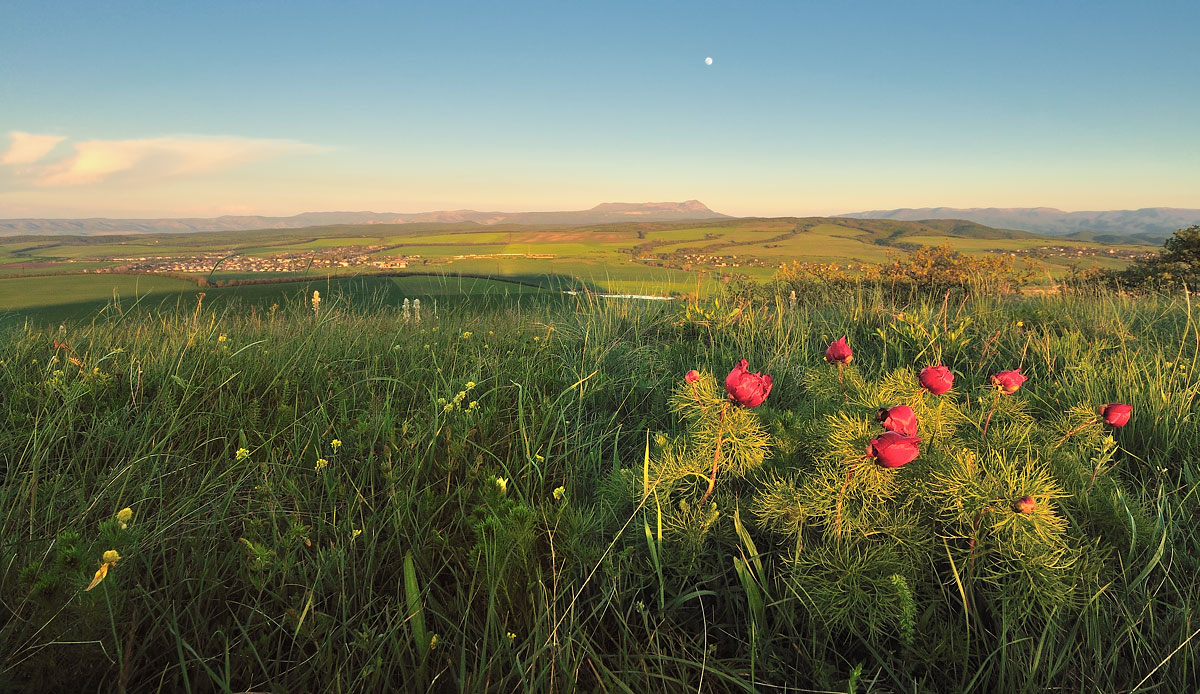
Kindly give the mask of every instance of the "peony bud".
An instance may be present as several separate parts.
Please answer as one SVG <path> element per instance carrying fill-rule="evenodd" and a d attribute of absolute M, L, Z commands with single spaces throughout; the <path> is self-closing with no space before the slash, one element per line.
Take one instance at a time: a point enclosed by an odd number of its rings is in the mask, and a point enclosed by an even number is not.
<path fill-rule="evenodd" d="M 909 436 L 917 435 L 918 421 L 913 409 L 906 405 L 900 405 L 887 409 L 879 409 L 877 416 L 878 420 L 886 430 Z"/>
<path fill-rule="evenodd" d="M 1132 406 L 1121 403 L 1111 403 L 1102 406 L 1099 411 L 1100 416 L 1110 425 L 1117 428 L 1125 426 L 1129 421 L 1132 411 Z"/>
<path fill-rule="evenodd" d="M 1036 509 L 1036 501 L 1030 496 L 1026 495 L 1017 500 L 1014 505 L 1014 511 L 1023 514 L 1030 514 Z"/>
<path fill-rule="evenodd" d="M 695 370 L 689 370 L 685 376 L 685 381 L 689 383 L 693 383 L 699 380 L 699 373 Z"/>
<path fill-rule="evenodd" d="M 742 359 L 738 365 L 734 367 L 726 378 L 725 385 L 730 398 L 734 403 L 746 407 L 754 407 L 761 404 L 769 394 L 772 384 L 772 376 L 759 373 L 748 373 L 748 360 Z"/>
<path fill-rule="evenodd" d="M 845 334 L 842 337 L 830 344 L 825 353 L 825 360 L 830 363 L 836 363 L 846 365 L 850 364 L 853 358 L 853 352 L 846 342 L 847 338 Z"/>
<path fill-rule="evenodd" d="M 877 463 L 883 467 L 890 468 L 900 467 L 914 460 L 919 454 L 918 444 L 921 439 L 891 431 L 887 431 L 871 441 L 866 448 L 868 456 L 875 458 Z"/>
<path fill-rule="evenodd" d="M 991 383 L 1007 394 L 1015 393 L 1027 379 L 1027 378 L 1020 373 L 1019 367 L 1018 369 L 999 372 L 991 377 Z"/>
<path fill-rule="evenodd" d="M 953 373 L 944 365 L 940 365 L 926 367 L 919 373 L 919 381 L 922 386 L 931 393 L 935 395 L 942 395 L 952 388 L 954 377 Z"/>

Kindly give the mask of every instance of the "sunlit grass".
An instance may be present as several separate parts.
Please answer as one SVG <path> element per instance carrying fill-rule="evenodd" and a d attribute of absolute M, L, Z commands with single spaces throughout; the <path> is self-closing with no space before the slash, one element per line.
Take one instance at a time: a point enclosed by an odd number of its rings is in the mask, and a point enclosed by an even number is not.
<path fill-rule="evenodd" d="M 1197 308 L 1178 300 L 1066 297 L 893 305 L 864 291 L 789 310 L 786 301 L 749 307 L 748 318 L 711 331 L 680 320 L 680 306 L 638 301 L 523 297 L 421 303 L 421 322 L 405 321 L 397 303 L 380 295 L 366 300 L 339 284 L 314 285 L 271 306 L 195 297 L 155 311 L 110 310 L 65 328 L 8 326 L 0 334 L 0 514 L 4 561 L 0 576 L 0 691 L 745 691 L 858 690 L 955 692 L 1090 691 L 1191 691 L 1197 672 L 1200 447 Z M 873 378 L 929 355 L 920 335 L 897 322 L 898 313 L 953 325 L 969 316 L 970 326 L 942 356 L 962 372 L 987 374 L 1019 364 L 1032 376 L 1021 392 L 1036 418 L 1057 419 L 1067 403 L 1129 401 L 1136 413 L 1119 438 L 1127 455 L 1114 471 L 1151 515 L 1136 546 L 1118 557 L 1122 578 L 1031 637 L 958 619 L 917 632 L 917 646 L 941 659 L 936 669 L 894 641 L 833 630 L 803 610 L 800 598 L 772 588 L 768 603 L 752 590 L 756 580 L 768 581 L 779 557 L 721 552 L 685 590 L 664 593 L 641 525 L 656 514 L 640 506 L 609 522 L 603 486 L 615 467 L 642 473 L 649 434 L 678 431 L 665 399 L 689 368 L 720 370 L 744 357 L 776 380 L 762 416 L 806 418 L 813 407 L 800 382 L 831 340 L 847 333 L 857 367 Z M 400 295 L 432 288 L 387 280 Z M 958 605 L 953 575 L 946 577 L 944 600 Z M 305 302 L 315 288 L 322 296 L 319 315 Z"/>

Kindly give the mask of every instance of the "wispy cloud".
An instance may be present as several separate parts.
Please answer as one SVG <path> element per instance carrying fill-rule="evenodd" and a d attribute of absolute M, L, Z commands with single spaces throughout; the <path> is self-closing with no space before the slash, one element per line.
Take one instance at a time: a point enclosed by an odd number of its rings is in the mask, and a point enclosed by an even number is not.
<path fill-rule="evenodd" d="M 114 181 L 131 182 L 214 173 L 248 163 L 292 154 L 322 151 L 326 148 L 294 141 L 206 135 L 176 135 L 136 139 L 112 140 L 89 140 L 71 143 L 72 153 L 54 160 L 41 161 L 64 137 L 11 133 L 13 145 L 0 163 L 25 165 L 15 175 L 32 185 L 39 187 L 79 186 Z"/>
<path fill-rule="evenodd" d="M 27 164 L 36 162 L 48 154 L 52 149 L 67 138 L 65 136 L 47 135 L 41 135 L 18 131 L 9 132 L 10 140 L 10 146 L 7 152 L 0 158 L 0 164 Z"/>

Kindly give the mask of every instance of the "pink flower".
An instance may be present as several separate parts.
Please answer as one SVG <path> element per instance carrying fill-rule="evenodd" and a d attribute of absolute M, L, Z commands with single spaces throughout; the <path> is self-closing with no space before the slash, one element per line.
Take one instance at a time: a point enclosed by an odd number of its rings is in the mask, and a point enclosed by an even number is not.
<path fill-rule="evenodd" d="M 825 360 L 830 363 L 836 363 L 846 365 L 850 364 L 853 358 L 853 353 L 847 342 L 847 338 L 845 334 L 842 337 L 830 344 L 825 353 Z"/>
<path fill-rule="evenodd" d="M 939 364 L 935 366 L 929 366 L 923 369 L 919 375 L 919 381 L 921 385 L 931 393 L 935 395 L 942 395 L 952 388 L 954 377 L 953 373 L 944 365 Z"/>
<path fill-rule="evenodd" d="M 746 407 L 754 407 L 760 405 L 766 398 L 771 390 L 772 382 L 772 376 L 747 372 L 748 360 L 742 359 L 738 365 L 734 367 L 726 378 L 725 385 L 730 398 L 734 403 Z"/>
<path fill-rule="evenodd" d="M 877 463 L 883 467 L 890 468 L 900 467 L 914 460 L 919 454 L 918 444 L 921 439 L 891 431 L 887 431 L 871 441 L 866 448 L 868 456 L 875 458 Z"/>
<path fill-rule="evenodd" d="M 1015 393 L 1027 379 L 1027 378 L 1020 373 L 1020 369 L 999 372 L 991 377 L 991 383 L 1001 389 L 1004 393 L 1009 394 Z"/>
<path fill-rule="evenodd" d="M 899 405 L 891 408 L 879 410 L 877 416 L 878 420 L 886 430 L 909 436 L 916 436 L 918 428 L 918 420 L 912 408 L 906 405 Z"/>
<path fill-rule="evenodd" d="M 1014 509 L 1017 513 L 1026 514 L 1032 513 L 1036 507 L 1036 501 L 1030 496 L 1026 495 L 1017 500 L 1014 505 Z"/>
<path fill-rule="evenodd" d="M 1132 411 L 1132 406 L 1121 403 L 1111 403 L 1102 406 L 1099 411 L 1100 416 L 1110 425 L 1117 428 L 1125 426 L 1129 421 Z"/>
<path fill-rule="evenodd" d="M 699 373 L 695 370 L 689 370 L 685 376 L 685 381 L 689 383 L 693 383 L 699 380 Z"/>

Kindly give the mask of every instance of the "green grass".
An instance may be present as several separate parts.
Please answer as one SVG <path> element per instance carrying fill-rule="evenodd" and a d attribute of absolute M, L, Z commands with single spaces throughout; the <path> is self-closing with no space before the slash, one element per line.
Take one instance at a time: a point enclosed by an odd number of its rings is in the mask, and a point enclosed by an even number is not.
<path fill-rule="evenodd" d="M 1184 300 L 1059 297 L 896 305 L 868 290 L 788 311 L 786 304 L 755 306 L 723 329 L 684 318 L 675 304 L 503 294 L 509 287 L 484 281 L 413 277 L 348 279 L 294 286 L 207 290 L 205 301 L 166 282 L 157 290 L 179 300 L 155 307 L 118 305 L 64 327 L 0 325 L 0 522 L 4 562 L 0 570 L 0 691 L 763 691 L 870 691 L 889 692 L 1192 691 L 1198 679 L 1200 450 L 1197 310 Z M 776 379 L 767 403 L 753 411 L 772 431 L 772 475 L 808 465 L 807 449 L 790 447 L 787 431 L 816 422 L 816 382 L 838 383 L 821 356 L 829 340 L 845 333 L 855 350 L 854 371 L 871 380 L 929 359 L 929 333 L 963 380 L 957 406 L 980 413 L 967 385 L 1019 363 L 1032 378 L 1015 398 L 1039 426 L 1058 422 L 1069 407 L 1121 400 L 1134 405 L 1134 420 L 1118 433 L 1117 506 L 1094 571 L 1113 578 L 1082 601 L 1034 624 L 963 610 L 954 570 L 943 557 L 939 585 L 915 586 L 917 642 L 907 647 L 896 632 L 868 633 L 837 627 L 786 586 L 784 555 L 805 549 L 780 546 L 743 506 L 737 532 L 730 499 L 755 489 L 718 481 L 722 510 L 705 552 L 681 566 L 651 498 L 618 503 L 613 480 L 650 475 L 658 458 L 655 434 L 685 435 L 666 398 L 689 368 L 723 374 L 742 356 Z M 422 322 L 405 322 L 396 298 L 422 293 Z M 110 548 L 123 557 L 93 591 L 83 591 Z M 958 339 L 936 331 L 965 317 L 972 320 Z M 315 287 L 323 296 L 319 315 L 305 302 Z M 134 512 L 127 529 L 114 518 L 126 506 Z"/>
<path fill-rule="evenodd" d="M 38 325 L 57 325 L 61 322 L 86 321 L 97 315 L 140 315 L 170 307 L 194 306 L 199 293 L 204 292 L 207 305 L 221 307 L 231 302 L 264 310 L 275 304 L 301 302 L 315 290 L 323 292 L 340 292 L 345 300 L 358 307 L 377 304 L 399 307 L 404 298 L 443 298 L 457 301 L 554 294 L 548 287 L 548 279 L 534 276 L 523 282 L 435 274 L 394 277 L 368 275 L 355 277 L 347 273 L 333 276 L 313 275 L 287 282 L 228 287 L 201 287 L 187 280 L 149 275 L 98 274 L 0 279 L 0 326 L 19 324 L 28 321 Z M 262 278 L 261 274 L 230 273 L 225 278 Z M 214 281 L 224 277 L 218 273 Z"/>

